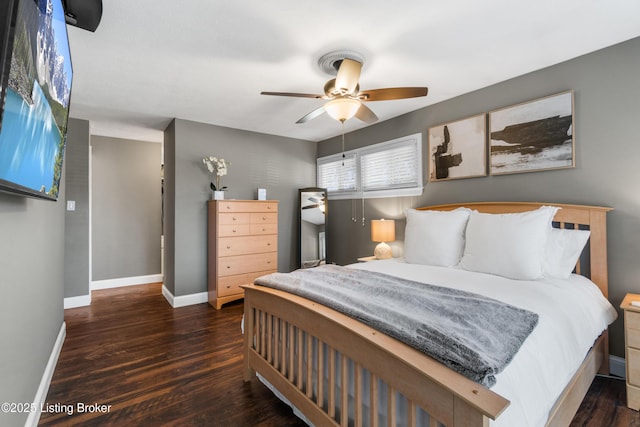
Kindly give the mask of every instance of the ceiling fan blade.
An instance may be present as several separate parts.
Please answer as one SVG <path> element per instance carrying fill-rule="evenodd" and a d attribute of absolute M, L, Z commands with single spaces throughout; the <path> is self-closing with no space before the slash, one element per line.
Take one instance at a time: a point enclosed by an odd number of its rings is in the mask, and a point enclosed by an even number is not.
<path fill-rule="evenodd" d="M 428 87 L 398 87 L 396 88 L 387 88 L 368 90 L 362 91 L 358 93 L 358 97 L 364 101 L 377 101 L 401 99 L 426 96 L 428 92 Z"/>
<path fill-rule="evenodd" d="M 364 122 L 370 124 L 375 122 L 378 121 L 378 118 L 374 112 L 369 108 L 365 105 L 361 103 L 360 107 L 358 109 L 355 114 L 355 117 Z"/>
<path fill-rule="evenodd" d="M 362 63 L 351 59 L 345 58 L 342 61 L 339 67 L 335 81 L 335 88 L 340 91 L 344 91 L 343 94 L 353 94 L 358 84 L 362 67 Z"/>
<path fill-rule="evenodd" d="M 317 108 L 301 118 L 295 123 L 298 124 L 304 123 L 315 118 L 319 116 L 325 112 L 324 106 L 320 106 L 322 107 Z"/>
<path fill-rule="evenodd" d="M 321 99 L 325 98 L 325 95 L 313 94 L 300 93 L 278 92 L 266 92 L 264 91 L 259 94 L 264 95 L 280 96 L 295 97 L 312 98 L 317 99 Z"/>

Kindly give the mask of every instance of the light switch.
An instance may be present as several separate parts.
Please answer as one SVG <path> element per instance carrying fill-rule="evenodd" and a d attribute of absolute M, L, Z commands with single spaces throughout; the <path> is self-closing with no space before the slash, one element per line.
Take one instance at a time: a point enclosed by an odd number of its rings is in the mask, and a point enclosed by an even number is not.
<path fill-rule="evenodd" d="M 67 201 L 67 211 L 75 211 L 75 201 L 71 200 Z"/>

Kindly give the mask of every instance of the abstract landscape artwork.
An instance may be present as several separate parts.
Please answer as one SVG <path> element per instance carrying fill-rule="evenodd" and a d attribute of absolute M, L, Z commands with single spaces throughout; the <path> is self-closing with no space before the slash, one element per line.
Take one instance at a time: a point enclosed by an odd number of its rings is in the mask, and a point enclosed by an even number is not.
<path fill-rule="evenodd" d="M 573 90 L 493 111 L 489 113 L 490 163 L 490 174 L 495 175 L 575 167 Z"/>
<path fill-rule="evenodd" d="M 484 113 L 479 115 L 429 128 L 428 136 L 429 140 L 430 166 L 429 181 L 433 182 L 454 179 L 486 176 L 486 116 Z"/>

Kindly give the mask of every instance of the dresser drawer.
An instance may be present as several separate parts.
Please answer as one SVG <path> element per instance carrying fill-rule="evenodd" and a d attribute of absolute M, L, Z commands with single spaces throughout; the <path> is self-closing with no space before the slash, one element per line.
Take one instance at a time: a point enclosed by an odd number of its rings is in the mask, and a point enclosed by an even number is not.
<path fill-rule="evenodd" d="M 627 366 L 627 381 L 628 383 L 637 387 L 640 387 L 640 350 L 629 348 L 627 348 L 627 358 L 626 362 Z"/>
<path fill-rule="evenodd" d="M 218 218 L 218 224 L 222 225 L 243 224 L 250 224 L 251 220 L 251 213 L 221 213 Z"/>
<path fill-rule="evenodd" d="M 223 257 L 236 255 L 272 252 L 277 250 L 277 235 L 259 235 L 249 236 L 227 237 L 221 237 L 218 241 L 218 254 Z"/>
<path fill-rule="evenodd" d="M 633 329 L 640 330 L 640 312 L 636 312 L 630 311 L 626 310 L 628 311 L 625 311 L 625 327 Z"/>
<path fill-rule="evenodd" d="M 244 236 L 254 234 L 251 230 L 252 225 L 248 224 L 232 224 L 228 225 L 220 225 L 218 228 L 218 237 Z"/>
<path fill-rule="evenodd" d="M 277 213 L 250 213 L 250 224 L 277 224 Z"/>
<path fill-rule="evenodd" d="M 639 349 L 640 351 L 640 329 L 635 329 L 627 328 L 626 331 L 626 345 L 631 348 Z"/>
<path fill-rule="evenodd" d="M 231 201 L 218 202 L 218 208 L 220 213 L 229 212 L 271 212 L 278 213 L 278 203 L 274 201 Z"/>
<path fill-rule="evenodd" d="M 267 234 L 277 234 L 278 227 L 278 223 L 265 223 L 261 224 L 250 224 L 250 234 L 264 235 Z"/>
<path fill-rule="evenodd" d="M 269 253 L 231 256 L 225 257 L 220 257 L 218 260 L 218 276 L 221 277 L 241 274 L 262 271 L 277 269 L 277 252 L 271 252 Z"/>
<path fill-rule="evenodd" d="M 627 403 L 628 407 L 637 411 L 640 409 L 640 388 L 627 384 L 626 390 L 627 392 Z"/>
<path fill-rule="evenodd" d="M 256 278 L 268 274 L 275 272 L 275 269 L 267 271 L 257 272 L 221 277 L 218 281 L 218 296 L 225 296 L 244 293 L 240 286 L 245 285 L 252 284 Z"/>

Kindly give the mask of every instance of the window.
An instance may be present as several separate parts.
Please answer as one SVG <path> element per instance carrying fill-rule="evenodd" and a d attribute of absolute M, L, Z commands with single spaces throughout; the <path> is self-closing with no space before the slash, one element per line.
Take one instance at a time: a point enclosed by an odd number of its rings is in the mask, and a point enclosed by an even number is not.
<path fill-rule="evenodd" d="M 347 152 L 343 158 L 342 153 L 321 158 L 317 160 L 317 179 L 318 183 L 322 183 L 321 188 L 326 188 L 328 193 L 339 194 L 345 194 L 357 191 L 357 175 L 356 154 L 353 152 Z"/>
<path fill-rule="evenodd" d="M 344 160 L 341 153 L 317 159 L 318 173 L 318 186 L 327 188 L 329 197 L 333 199 L 343 199 L 365 197 L 388 197 L 418 195 L 422 194 L 422 152 L 421 133 L 345 152 Z"/>

